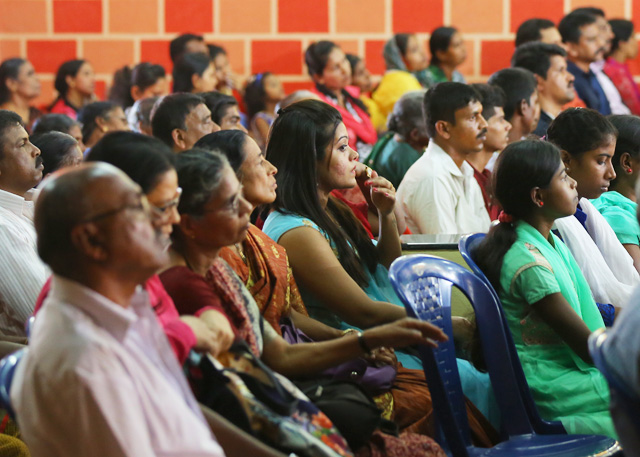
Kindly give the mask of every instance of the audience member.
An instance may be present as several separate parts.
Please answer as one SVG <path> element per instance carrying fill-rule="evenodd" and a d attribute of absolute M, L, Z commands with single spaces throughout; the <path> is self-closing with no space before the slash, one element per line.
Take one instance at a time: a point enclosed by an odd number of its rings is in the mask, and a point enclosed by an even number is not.
<path fill-rule="evenodd" d="M 133 67 L 125 66 L 115 72 L 112 85 L 109 94 L 109 100 L 120 105 L 124 110 L 130 107 L 137 101 L 146 98 L 166 95 L 168 90 L 165 69 L 160 65 L 153 64 L 148 62 L 142 62 Z"/>
<path fill-rule="evenodd" d="M 556 218 L 570 216 L 575 212 L 578 199 L 576 183 L 568 174 L 558 149 L 552 144 L 538 140 L 525 140 L 508 145 L 498 159 L 495 171 L 496 196 L 503 209 L 499 224 L 493 227 L 476 251 L 475 256 L 499 295 L 526 378 L 541 416 L 547 420 L 560 420 L 569 434 L 599 434 L 617 438 L 608 409 L 609 397 L 606 381 L 592 364 L 587 347 L 589 333 L 605 326 L 585 279 L 567 247 L 550 230 Z"/>
<path fill-rule="evenodd" d="M 122 172 L 107 164 L 88 164 L 49 180 L 39 197 L 35 220 L 38 237 L 38 253 L 54 272 L 51 292 L 32 329 L 29 350 L 18 367 L 11 392 L 13 405 L 20 418 L 20 426 L 33 456 L 56 455 L 156 455 L 161 454 L 223 456 L 223 451 L 213 437 L 152 310 L 146 293 L 138 288 L 167 261 L 163 235 L 152 226 L 147 201 L 138 187 Z M 47 389 L 40 387 L 46 379 Z"/>
<path fill-rule="evenodd" d="M 215 90 L 217 83 L 216 73 L 212 62 L 207 54 L 201 53 L 191 53 L 183 55 L 175 64 L 173 70 L 173 93 L 178 93 L 182 92 L 189 93 L 201 93 Z"/>
<path fill-rule="evenodd" d="M 532 18 L 523 22 L 518 28 L 516 32 L 515 44 L 516 48 L 528 42 L 540 42 L 562 46 L 562 38 L 558 30 L 553 22 L 547 19 L 536 18 Z"/>
<path fill-rule="evenodd" d="M 380 83 L 372 95 L 373 101 L 377 104 L 380 115 L 378 123 L 374 126 L 380 131 L 384 130 L 388 116 L 401 96 L 407 92 L 428 87 L 426 77 L 426 70 L 428 62 L 424 47 L 415 34 L 401 33 L 395 35 L 384 44 L 383 53 L 386 70 Z"/>
<path fill-rule="evenodd" d="M 502 89 L 506 97 L 505 101 L 504 110 L 505 117 L 512 126 L 509 136 L 509 142 L 514 142 L 523 139 L 535 130 L 539 120 L 541 110 L 538 93 L 536 79 L 531 71 L 521 68 L 507 68 L 494 73 L 488 80 L 489 84 L 494 85 Z"/>
<path fill-rule="evenodd" d="M 437 234 L 450 234 L 484 232 L 488 230 L 490 222 L 480 187 L 474 177 L 474 169 L 465 161 L 470 155 L 481 151 L 487 134 L 487 123 L 482 114 L 482 107 L 479 94 L 472 88 L 461 83 L 441 83 L 428 91 L 424 99 L 424 112 L 427 131 L 430 141 L 425 153 L 408 170 L 398 190 L 397 199 L 405 215 L 407 224 L 412 233 Z"/>
<path fill-rule="evenodd" d="M 146 98 L 140 99 L 135 102 L 127 112 L 127 121 L 129 125 L 129 129 L 137 133 L 141 133 L 148 136 L 152 136 L 151 115 L 153 108 L 160 97 L 153 96 Z"/>
<path fill-rule="evenodd" d="M 575 77 L 574 83 L 577 94 L 585 103 L 587 107 L 594 109 L 605 115 L 611 114 L 611 108 L 607 97 L 596 75 L 592 70 L 590 64 L 603 57 L 605 43 L 603 37 L 599 30 L 596 17 L 590 14 L 577 12 L 571 13 L 563 18 L 558 26 L 567 51 L 568 69 Z"/>
<path fill-rule="evenodd" d="M 185 54 L 194 53 L 203 53 L 208 54 L 209 50 L 202 36 L 189 33 L 180 35 L 172 40 L 169 47 L 170 58 L 174 64 Z"/>
<path fill-rule="evenodd" d="M 320 100 L 320 97 L 314 92 L 307 90 L 299 90 L 293 92 L 285 97 L 279 105 L 279 109 L 284 109 L 295 103 L 299 102 L 299 101 L 311 99 L 316 100 Z"/>
<path fill-rule="evenodd" d="M 370 71 L 367 69 L 365 61 L 360 57 L 356 55 L 347 53 L 346 57 L 350 65 L 352 78 L 351 79 L 351 86 L 346 89 L 359 91 L 359 98 L 366 107 L 373 124 L 380 133 L 380 126 L 385 125 L 386 119 L 382 115 L 376 102 L 371 98 L 374 87 L 372 80 Z"/>
<path fill-rule="evenodd" d="M 617 130 L 605 117 L 591 109 L 569 109 L 559 114 L 547 131 L 547 139 L 560 148 L 562 152 L 562 158 L 568 170 L 568 175 L 576 181 L 579 200 L 575 216 L 558 219 L 554 224 L 562 239 L 571 251 L 588 283 L 596 302 L 600 304 L 606 321 L 610 324 L 613 319 L 612 309 L 607 309 L 609 304 L 619 308 L 625 306 L 631 294 L 633 287 L 640 284 L 640 277 L 633 265 L 633 260 L 618 240 L 614 232 L 604 218 L 593 206 L 589 200 L 597 198 L 607 191 L 616 174 L 611 161 L 614 155 L 616 144 Z"/>
<path fill-rule="evenodd" d="M 505 118 L 504 109 L 506 98 L 503 91 L 499 87 L 486 84 L 473 84 L 472 87 L 478 92 L 482 106 L 482 114 L 487 122 L 487 129 L 486 138 L 483 144 L 483 149 L 479 152 L 470 154 L 466 160 L 473 168 L 474 176 L 480 187 L 486 208 L 492 221 L 497 219 L 500 209 L 499 205 L 494 197 L 491 183 L 492 172 L 487 167 L 490 161 L 508 145 L 511 125 Z"/>
<path fill-rule="evenodd" d="M 249 118 L 251 135 L 258 144 L 262 150 L 264 150 L 268 136 L 269 129 L 276 115 L 275 108 L 285 97 L 285 93 L 282 84 L 279 79 L 275 74 L 268 72 L 256 74 L 250 79 L 245 88 L 244 100 L 247 108 L 247 114 Z"/>
<path fill-rule="evenodd" d="M 95 102 L 85 106 L 78 114 L 78 121 L 82 123 L 82 129 L 83 141 L 88 150 L 94 145 L 109 131 L 120 131 L 129 130 L 127 119 L 121 106 L 111 102 Z"/>
<path fill-rule="evenodd" d="M 38 135 L 32 135 L 31 140 L 32 144 L 42 151 L 40 156 L 43 162 L 44 168 L 42 172 L 43 178 L 47 177 L 51 173 L 61 168 L 79 166 L 83 159 L 83 152 L 75 139 L 68 134 L 56 131 L 53 131 Z"/>
<path fill-rule="evenodd" d="M 0 335 L 13 336 L 25 336 L 25 323 L 32 313 L 40 290 L 48 275 L 47 269 L 38 257 L 36 250 L 36 235 L 33 224 L 33 202 L 28 192 L 42 180 L 43 165 L 40 150 L 31 143 L 19 115 L 11 111 L 0 109 L 0 277 Z"/>
<path fill-rule="evenodd" d="M 631 114 L 630 110 L 624 103 L 616 87 L 604 71 L 605 63 L 605 59 L 610 53 L 614 36 L 611 26 L 605 17 L 603 9 L 592 7 L 585 7 L 583 8 L 577 8 L 574 12 L 594 15 L 596 18 L 596 23 L 601 36 L 602 41 L 604 44 L 601 52 L 597 55 L 597 60 L 591 63 L 590 67 L 596 76 L 609 102 L 612 114 Z"/>
<path fill-rule="evenodd" d="M 575 97 L 574 82 L 575 77 L 567 70 L 566 51 L 560 46 L 538 42 L 530 42 L 517 48 L 512 58 L 512 66 L 528 70 L 533 73 L 537 82 L 537 90 L 540 107 L 540 116 L 536 129 L 532 132 L 539 137 L 544 136 L 551 121 L 563 110 L 563 106 L 572 101 Z"/>
<path fill-rule="evenodd" d="M 604 67 L 604 71 L 616 87 L 621 96 L 624 103 L 634 115 L 640 115 L 640 91 L 629 69 L 627 62 L 635 59 L 638 54 L 638 43 L 635 36 L 635 32 L 633 22 L 622 19 L 616 19 L 608 21 L 615 36 L 614 37 L 609 54 Z"/>
<path fill-rule="evenodd" d="M 21 116 L 25 121 L 27 131 L 31 132 L 33 124 L 42 113 L 32 105 L 33 101 L 40 95 L 41 87 L 39 79 L 32 64 L 28 60 L 20 58 L 12 58 L 4 61 L 0 64 L 0 109 L 9 110 L 14 112 Z"/>
<path fill-rule="evenodd" d="M 217 83 L 216 90 L 227 95 L 231 95 L 241 99 L 240 93 L 236 89 L 242 86 L 238 84 L 238 77 L 233 73 L 227 52 L 223 47 L 213 44 L 207 44 L 209 54 L 215 68 Z"/>
<path fill-rule="evenodd" d="M 69 134 L 77 141 L 80 148 L 83 153 L 86 148 L 82 140 L 82 131 L 80 123 L 63 114 L 49 113 L 51 114 L 45 114 L 38 118 L 38 119 L 33 126 L 33 135 L 40 135 L 52 131 L 56 131 Z"/>
<path fill-rule="evenodd" d="M 249 133 L 242 123 L 242 113 L 240 113 L 238 103 L 234 97 L 217 92 L 210 92 L 201 94 L 208 108 L 210 109 L 213 122 L 222 130 L 240 130 L 246 133 Z"/>
<path fill-rule="evenodd" d="M 455 69 L 466 61 L 467 53 L 463 38 L 459 31 L 453 27 L 439 27 L 432 31 L 429 42 L 429 47 L 431 55 L 431 60 L 429 65 L 426 70 L 427 80 L 426 88 L 430 88 L 439 83 L 449 81 L 462 83 L 466 82 L 464 77 Z"/>
<path fill-rule="evenodd" d="M 610 183 L 609 191 L 605 192 L 598 198 L 590 202 L 604 217 L 613 230 L 620 241 L 632 258 L 635 268 L 640 271 L 640 227 L 637 220 L 637 203 L 635 190 L 640 170 L 640 118 L 629 115 L 612 115 L 607 118 L 618 131 L 614 155 L 611 160 L 616 176 Z"/>
<path fill-rule="evenodd" d="M 219 126 L 212 121 L 211 113 L 203 98 L 194 94 L 179 93 L 166 96 L 158 100 L 151 113 L 152 135 L 161 140 L 176 152 L 181 152 L 192 148 L 195 143 L 206 134 L 219 130 Z"/>
<path fill-rule="evenodd" d="M 377 133 L 363 103 L 344 88 L 351 84 L 351 69 L 344 52 L 334 43 L 330 41 L 320 41 L 310 44 L 305 53 L 305 61 L 310 75 L 315 84 L 314 92 L 325 102 L 336 108 L 340 113 L 348 133 L 349 145 L 352 149 L 357 150 L 359 155 L 362 160 L 366 159 L 377 139 Z"/>
<path fill-rule="evenodd" d="M 95 89 L 95 77 L 92 66 L 87 60 L 77 59 L 64 62 L 59 68 L 56 75 L 54 86 L 58 94 L 57 98 L 49 108 L 49 112 L 64 114 L 75 120 L 79 110 L 87 104 L 96 100 Z"/>
<path fill-rule="evenodd" d="M 394 187 L 398 187 L 407 171 L 420 157 L 429 143 L 429 137 L 427 133 L 422 110 L 422 103 L 426 90 L 409 91 L 401 97 L 396 104 L 393 111 L 389 116 L 387 127 L 389 131 L 375 144 L 371 154 L 366 161 L 367 165 L 376 170 L 378 174 L 389 180 Z"/>

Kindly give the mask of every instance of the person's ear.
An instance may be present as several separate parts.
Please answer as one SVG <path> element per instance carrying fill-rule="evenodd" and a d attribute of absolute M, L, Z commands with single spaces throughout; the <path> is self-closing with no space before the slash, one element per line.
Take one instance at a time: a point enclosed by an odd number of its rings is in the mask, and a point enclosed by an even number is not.
<path fill-rule="evenodd" d="M 569 169 L 571 165 L 572 161 L 572 156 L 565 150 L 561 150 L 561 159 L 567 169 Z"/>
<path fill-rule="evenodd" d="M 409 133 L 408 138 L 410 141 L 415 142 L 419 141 L 420 139 L 420 132 L 418 128 L 413 128 Z"/>
<path fill-rule="evenodd" d="M 544 192 L 541 188 L 537 187 L 534 187 L 530 192 L 530 196 L 532 201 L 534 205 L 538 207 L 542 207 L 544 204 Z"/>
<path fill-rule="evenodd" d="M 565 48 L 567 52 L 567 56 L 569 57 L 576 58 L 578 55 L 578 44 L 576 43 L 566 42 L 565 44 Z"/>
<path fill-rule="evenodd" d="M 516 112 L 519 116 L 524 117 L 526 117 L 527 113 L 530 108 L 530 106 L 527 100 L 523 99 L 517 104 L 516 108 Z"/>
<path fill-rule="evenodd" d="M 19 82 L 15 79 L 11 78 L 7 78 L 5 82 L 5 84 L 7 88 L 10 93 L 17 92 L 19 84 Z"/>
<path fill-rule="evenodd" d="M 143 91 L 141 91 L 139 86 L 132 86 L 130 92 L 130 94 L 134 102 L 139 100 L 142 96 Z"/>
<path fill-rule="evenodd" d="M 71 231 L 71 241 L 76 250 L 85 256 L 90 258 L 95 261 L 103 261 L 107 259 L 108 255 L 108 251 L 105 246 L 104 240 L 96 224 L 92 223 L 86 223 L 75 226 Z"/>
<path fill-rule="evenodd" d="M 190 215 L 186 214 L 181 214 L 180 217 L 179 227 L 183 236 L 188 239 L 194 239 L 196 235 L 195 221 Z"/>
<path fill-rule="evenodd" d="M 177 146 L 182 150 L 184 150 L 188 149 L 187 147 L 185 131 L 177 128 L 172 130 L 171 134 L 174 144 Z"/>
<path fill-rule="evenodd" d="M 191 77 L 191 81 L 193 89 L 194 87 L 195 92 L 199 92 L 200 90 L 200 86 L 202 78 L 196 73 L 194 73 Z"/>
<path fill-rule="evenodd" d="M 68 75 L 65 77 L 65 81 L 68 87 L 74 89 L 76 84 L 74 76 Z M 61 94 L 59 95 L 63 96 L 66 94 Z"/>
<path fill-rule="evenodd" d="M 322 74 L 315 74 L 311 76 L 313 80 L 316 84 L 324 85 L 324 78 Z"/>
<path fill-rule="evenodd" d="M 628 152 L 624 152 L 620 157 L 620 166 L 625 173 L 630 174 L 633 172 L 633 167 L 631 163 L 631 156 Z"/>
<path fill-rule="evenodd" d="M 96 124 L 99 129 L 104 133 L 108 132 L 109 128 L 105 119 L 106 118 L 100 117 L 102 116 L 97 116 L 95 119 Z"/>
<path fill-rule="evenodd" d="M 539 94 L 542 93 L 544 93 L 544 84 L 546 80 L 539 75 L 538 74 L 534 74 L 537 84 L 537 90 Z"/>
<path fill-rule="evenodd" d="M 450 123 L 446 121 L 440 120 L 435 123 L 435 127 L 436 133 L 442 137 L 448 141 L 451 137 L 450 127 L 451 127 Z"/>

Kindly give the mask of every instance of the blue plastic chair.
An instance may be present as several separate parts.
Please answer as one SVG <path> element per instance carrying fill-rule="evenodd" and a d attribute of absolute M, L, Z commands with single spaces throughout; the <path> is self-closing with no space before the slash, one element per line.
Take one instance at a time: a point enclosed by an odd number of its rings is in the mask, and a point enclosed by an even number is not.
<path fill-rule="evenodd" d="M 449 336 L 449 342 L 439 344 L 435 350 L 423 345 L 419 349 L 437 420 L 443 432 L 444 441 L 439 443 L 455 457 L 480 456 L 560 456 L 615 455 L 621 450 L 616 441 L 608 437 L 592 435 L 537 434 L 529 419 L 516 384 L 514 371 L 510 363 L 505 364 L 503 372 L 497 372 L 496 360 L 509 360 L 510 356 L 499 312 L 499 306 L 488 287 L 474 274 L 454 262 L 429 255 L 403 256 L 392 263 L 389 274 L 394 289 L 405 305 L 409 316 L 430 322 L 442 328 Z M 501 411 L 506 411 L 505 417 L 515 417 L 519 411 L 522 415 L 519 421 L 503 423 L 509 439 L 490 449 L 477 448 L 472 445 L 462 390 L 456 364 L 451 325 L 451 311 L 450 302 L 452 285 L 457 286 L 469 300 L 474 308 L 481 306 L 484 312 L 476 315 L 477 323 L 483 341 L 494 340 L 489 352 L 494 352 L 496 356 L 486 359 L 492 385 Z M 491 321 L 499 325 L 486 325 Z"/>
<path fill-rule="evenodd" d="M 497 293 L 484 273 L 473 260 L 473 252 L 485 236 L 484 232 L 464 236 L 460 239 L 458 247 L 463 258 L 471 269 L 489 289 L 497 304 L 509 354 L 509 358 L 493 361 L 498 366 L 510 363 L 514 373 L 517 387 L 524 406 L 524 411 L 501 411 L 504 422 L 509 423 L 519 422 L 526 415 L 537 434 L 567 434 L 564 427 L 560 421 L 545 421 L 540 415 L 534 401 L 523 371 L 512 336 L 510 331 Z M 489 353 L 485 357 L 493 358 L 493 351 L 484 351 Z M 475 313 L 480 313 L 484 310 L 478 306 Z M 482 341 L 483 344 L 493 344 L 492 341 Z M 504 372 L 504 367 L 500 367 L 498 373 Z M 497 324 L 492 323 L 492 327 Z"/>
<path fill-rule="evenodd" d="M 25 330 L 27 338 L 30 338 L 34 323 L 35 323 L 35 316 L 30 316 L 27 321 L 25 325 Z"/>
<path fill-rule="evenodd" d="M 24 348 L 6 356 L 0 360 L 0 406 L 7 411 L 11 418 L 15 419 L 15 413 L 11 405 L 10 395 L 9 395 L 12 382 L 16 367 L 22 358 L 27 353 L 27 348 Z"/>
<path fill-rule="evenodd" d="M 627 383 L 612 371 L 606 358 L 605 345 L 608 335 L 604 328 L 593 333 L 589 339 L 589 351 L 596 367 L 600 370 L 607 381 L 610 389 L 612 417 L 617 430 L 626 455 L 636 456 L 640 455 L 640 398 L 628 387 Z"/>

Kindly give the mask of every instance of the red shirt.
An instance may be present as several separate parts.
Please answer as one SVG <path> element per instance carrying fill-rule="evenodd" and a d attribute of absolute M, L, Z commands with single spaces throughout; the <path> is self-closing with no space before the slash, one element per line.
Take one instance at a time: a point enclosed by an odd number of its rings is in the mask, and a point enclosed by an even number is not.
<path fill-rule="evenodd" d="M 474 176 L 481 189 L 484 203 L 491 220 L 496 220 L 501 210 L 499 203 L 493 198 L 491 190 L 491 178 L 492 172 L 485 168 L 481 173 L 470 164 L 474 170 Z"/>

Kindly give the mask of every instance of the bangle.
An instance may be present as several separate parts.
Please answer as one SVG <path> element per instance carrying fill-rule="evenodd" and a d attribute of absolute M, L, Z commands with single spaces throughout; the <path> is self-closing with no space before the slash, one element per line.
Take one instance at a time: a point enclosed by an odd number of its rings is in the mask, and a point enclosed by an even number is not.
<path fill-rule="evenodd" d="M 371 353 L 371 349 L 370 348 L 367 344 L 364 338 L 364 333 L 361 331 L 357 331 L 358 342 L 363 351 L 367 354 Z"/>
<path fill-rule="evenodd" d="M 357 334 L 359 333 L 358 330 L 357 330 L 353 328 L 349 328 L 347 329 L 342 331 L 342 336 L 345 336 L 351 334 Z"/>

